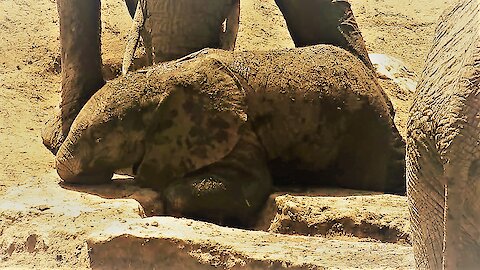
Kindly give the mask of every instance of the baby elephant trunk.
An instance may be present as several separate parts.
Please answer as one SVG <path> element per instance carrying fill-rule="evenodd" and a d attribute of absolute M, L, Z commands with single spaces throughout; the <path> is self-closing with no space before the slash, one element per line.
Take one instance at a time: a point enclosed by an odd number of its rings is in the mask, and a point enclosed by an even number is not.
<path fill-rule="evenodd" d="M 76 184 L 100 184 L 110 182 L 113 175 L 113 171 L 107 170 L 101 170 L 103 171 L 95 170 L 85 170 L 85 164 L 82 163 L 81 159 L 73 155 L 62 147 L 58 153 L 56 159 L 56 169 L 58 174 L 63 181 L 67 183 Z"/>

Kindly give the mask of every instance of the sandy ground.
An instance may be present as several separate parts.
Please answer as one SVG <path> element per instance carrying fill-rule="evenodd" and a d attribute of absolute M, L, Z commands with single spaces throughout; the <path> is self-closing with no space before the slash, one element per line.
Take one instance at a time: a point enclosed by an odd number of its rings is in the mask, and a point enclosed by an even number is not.
<path fill-rule="evenodd" d="M 53 157 L 42 145 L 39 132 L 59 101 L 60 80 L 58 62 L 59 49 L 58 32 L 58 21 L 55 0 L 1 0 L 0 5 L 0 169 L 0 195 L 5 196 L 14 187 L 39 186 L 56 183 L 57 179 L 53 172 Z M 352 6 L 370 52 L 384 53 L 398 58 L 419 75 L 431 43 L 436 22 L 442 12 L 453 0 L 351 0 Z M 293 46 L 280 13 L 271 0 L 242 0 L 241 26 L 236 49 L 243 50 L 284 48 Z M 104 63 L 117 67 L 122 55 L 130 20 L 122 0 L 104 0 L 102 4 L 103 28 L 102 46 Z M 31 263 L 28 256 L 23 260 L 8 263 L 3 259 L 0 265 L 26 267 Z M 0 233 L 4 232 L 5 226 L 15 226 L 15 222 L 9 223 L 1 219 L 2 227 Z M 40 266 L 49 267 L 62 266 L 46 263 Z M 29 193 L 21 193 L 17 196 L 36 196 Z M 404 114 L 407 109 L 408 100 L 402 107 Z M 63 188 L 56 191 L 63 192 Z M 41 193 L 36 195 L 42 197 Z"/>

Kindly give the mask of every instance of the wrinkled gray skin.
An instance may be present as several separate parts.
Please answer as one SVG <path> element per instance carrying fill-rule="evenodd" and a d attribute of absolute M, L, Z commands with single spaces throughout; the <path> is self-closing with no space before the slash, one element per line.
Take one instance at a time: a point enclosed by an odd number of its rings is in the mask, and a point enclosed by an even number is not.
<path fill-rule="evenodd" d="M 434 44 L 428 56 L 426 65 L 410 113 L 407 136 L 407 191 L 410 210 L 414 252 L 417 267 L 421 269 L 477 269 L 480 265 L 480 88 L 480 3 L 476 0 L 463 0 L 458 2 L 442 16 L 435 35 Z"/>
<path fill-rule="evenodd" d="M 83 106 L 92 95 L 105 84 L 102 71 L 101 46 L 100 42 L 101 26 L 100 0 L 57 0 L 57 8 L 59 13 L 62 72 L 62 84 L 60 108 L 60 112 L 47 123 L 46 127 L 42 133 L 43 143 L 51 152 L 56 153 L 69 132 L 71 124 Z M 234 45 L 238 28 L 238 20 L 239 4 L 237 0 L 151 0 L 147 2 L 142 0 L 145 14 L 144 21 L 144 40 L 156 49 L 150 52 L 155 53 L 154 61 L 168 60 L 182 56 L 206 47 L 232 49 Z M 131 47 L 137 44 L 138 36 L 132 35 L 129 43 Z M 126 0 L 128 8 L 133 8 L 136 0 Z M 224 19 L 228 19 L 225 33 L 221 26 Z"/>
<path fill-rule="evenodd" d="M 329 44 L 337 46 L 349 51 L 361 59 L 366 66 L 374 70 L 373 65 L 369 59 L 367 50 L 360 30 L 357 24 L 352 10 L 348 0 L 274 0 L 284 17 L 291 35 L 296 47 L 301 47 L 322 44 Z"/>
<path fill-rule="evenodd" d="M 132 73 L 108 83 L 89 100 L 76 119 L 68 136 L 56 157 L 57 172 L 65 182 L 81 184 L 109 182 L 113 172 L 123 168 L 130 168 L 137 181 L 162 193 L 167 213 L 229 224 L 247 225 L 251 222 L 271 191 L 272 182 L 287 184 L 328 184 L 346 187 L 395 192 L 401 192 L 405 189 L 404 172 L 404 145 L 394 125 L 391 105 L 376 81 L 373 72 L 357 58 L 346 51 L 332 46 L 320 46 L 269 52 L 249 52 L 233 53 L 225 51 L 206 50 L 180 60 L 159 65 L 145 73 Z"/>
<path fill-rule="evenodd" d="M 122 73 L 126 74 L 131 66 L 139 38 L 142 36 L 146 52 L 147 65 L 177 59 L 186 55 L 204 48 L 218 48 L 229 50 L 234 49 L 239 24 L 240 0 L 125 0 L 132 15 L 132 8 L 137 8 L 133 14 L 134 21 L 124 55 Z"/>

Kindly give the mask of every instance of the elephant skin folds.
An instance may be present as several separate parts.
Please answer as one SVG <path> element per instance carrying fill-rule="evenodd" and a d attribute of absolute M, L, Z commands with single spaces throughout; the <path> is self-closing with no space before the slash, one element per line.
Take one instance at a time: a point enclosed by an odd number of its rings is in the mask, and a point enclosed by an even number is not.
<path fill-rule="evenodd" d="M 478 268 L 480 261 L 480 174 L 479 166 L 480 160 L 480 31 L 480 3 L 476 0 L 460 1 L 444 13 L 437 28 L 433 46 L 429 55 L 410 113 L 407 136 L 407 190 L 412 219 L 413 244 L 417 266 L 421 268 L 438 269 L 469 269 Z"/>

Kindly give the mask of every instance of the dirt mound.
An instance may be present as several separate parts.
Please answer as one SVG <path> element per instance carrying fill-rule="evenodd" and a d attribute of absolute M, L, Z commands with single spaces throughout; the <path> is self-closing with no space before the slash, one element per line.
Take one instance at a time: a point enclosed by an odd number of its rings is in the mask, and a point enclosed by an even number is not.
<path fill-rule="evenodd" d="M 313 236 L 325 236 L 332 238 L 343 236 L 351 236 L 366 239 L 377 240 L 381 242 L 410 244 L 408 212 L 406 206 L 406 198 L 402 196 L 378 194 L 379 195 L 367 195 L 340 197 L 325 197 L 284 195 L 275 198 L 275 204 L 276 213 L 267 230 L 274 233 L 295 234 Z"/>

